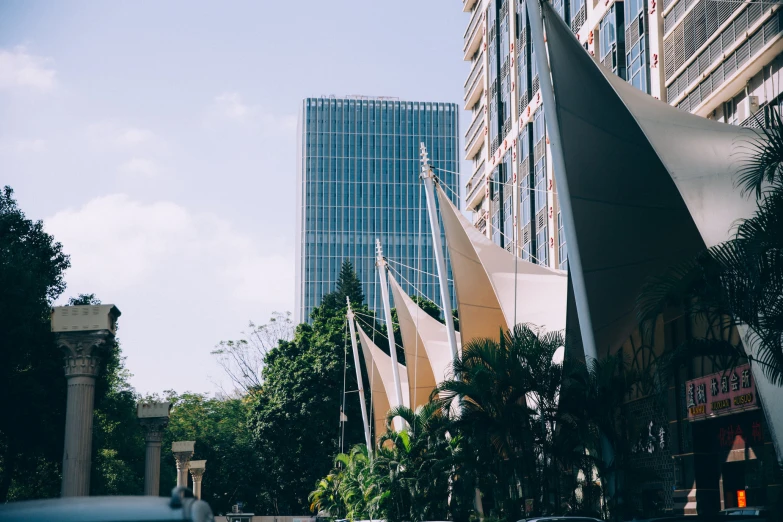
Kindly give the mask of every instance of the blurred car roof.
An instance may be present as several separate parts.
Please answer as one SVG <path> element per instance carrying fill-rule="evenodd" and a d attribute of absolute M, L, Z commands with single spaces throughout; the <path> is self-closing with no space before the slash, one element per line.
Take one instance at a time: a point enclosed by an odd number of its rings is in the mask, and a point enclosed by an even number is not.
<path fill-rule="evenodd" d="M 174 521 L 213 522 L 214 518 L 211 509 L 207 503 L 193 498 L 182 498 L 175 495 L 171 498 L 146 496 L 86 497 L 78 497 L 14 502 L 0 506 L 0 521 L 5 522 L 47 521 L 70 522 L 157 522 Z"/>

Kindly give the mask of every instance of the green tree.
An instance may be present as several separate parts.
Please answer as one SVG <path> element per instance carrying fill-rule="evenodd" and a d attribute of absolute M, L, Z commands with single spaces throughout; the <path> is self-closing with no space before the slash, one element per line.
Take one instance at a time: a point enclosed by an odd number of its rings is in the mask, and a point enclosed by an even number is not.
<path fill-rule="evenodd" d="M 332 458 L 343 447 L 350 447 L 364 439 L 359 403 L 355 400 L 344 400 L 344 390 L 357 390 L 352 357 L 348 356 L 350 340 L 348 336 L 346 318 L 346 296 L 351 299 L 353 309 L 365 315 L 369 313 L 363 305 L 363 297 L 357 284 L 358 280 L 349 262 L 345 262 L 335 292 L 324 297 L 321 305 L 313 310 L 310 324 L 299 324 L 291 341 L 282 341 L 266 355 L 262 372 L 263 382 L 260 388 L 250 395 L 251 410 L 249 424 L 264 473 L 259 510 L 284 515 L 306 513 L 309 507 L 307 499 L 314 486 L 332 468 Z M 339 418 L 344 402 L 348 421 L 343 425 Z"/>
<path fill-rule="evenodd" d="M 457 399 L 461 406 L 454 412 L 453 424 L 469 449 L 463 464 L 463 473 L 472 478 L 483 494 L 493 515 L 512 520 L 521 516 L 524 498 L 534 498 L 538 513 L 551 508 L 554 478 L 547 471 L 554 463 L 552 445 L 559 380 L 562 374 L 562 366 L 551 361 L 555 352 L 563 343 L 563 334 L 558 332 L 544 333 L 529 325 L 517 325 L 513 330 L 502 333 L 498 339 L 477 339 L 465 345 L 460 358 L 454 360 L 453 371 L 458 378 L 442 382 L 437 389 L 441 406 L 446 410 Z"/>
<path fill-rule="evenodd" d="M 455 479 L 453 472 L 458 464 L 455 458 L 454 445 L 459 441 L 450 439 L 448 432 L 450 425 L 439 403 L 431 402 L 419 407 L 416 411 L 406 407 L 393 408 L 387 415 L 387 432 L 381 438 L 377 452 L 377 466 L 388 475 L 388 498 L 384 515 L 389 522 L 407 520 L 418 522 L 425 520 L 447 520 L 450 514 L 449 493 Z M 404 428 L 398 432 L 391 428 L 394 417 L 400 417 L 404 422 Z"/>
<path fill-rule="evenodd" d="M 336 310 L 347 307 L 346 298 L 350 299 L 352 306 L 359 307 L 364 303 L 364 295 L 361 286 L 361 282 L 350 260 L 344 260 L 341 266 L 340 272 L 336 284 L 336 290 L 323 297 L 322 304 L 331 309 Z"/>
<path fill-rule="evenodd" d="M 636 426 L 637 419 L 627 418 L 625 404 L 633 389 L 646 378 L 630 368 L 621 353 L 614 355 L 610 354 L 600 360 L 592 360 L 587 363 L 569 360 L 563 380 L 563 390 L 557 418 L 560 425 L 558 440 L 562 461 L 570 467 L 580 469 L 587 478 L 597 472 L 600 479 L 600 487 L 591 482 L 582 485 L 584 510 L 594 509 L 599 503 L 599 496 L 606 499 L 604 516 L 619 519 L 625 515 L 622 511 L 624 507 L 619 504 L 620 497 L 610 490 L 610 485 L 618 482 L 650 477 L 634 476 L 630 465 L 632 435 L 647 426 Z M 572 492 L 571 505 L 579 505 Z M 622 484 L 617 484 L 617 490 L 622 489 Z"/>
<path fill-rule="evenodd" d="M 28 498 L 32 496 L 52 496 L 59 493 L 59 466 L 62 459 L 63 441 L 65 377 L 62 368 L 62 354 L 56 350 L 50 327 L 50 310 L 53 302 L 65 289 L 63 273 L 70 265 L 68 256 L 63 253 L 62 246 L 43 230 L 43 222 L 28 220 L 14 198 L 12 189 L 6 186 L 0 193 L 0 383 L 0 406 L 4 410 L 0 412 L 0 504 L 11 498 Z"/>
<path fill-rule="evenodd" d="M 229 512 L 233 504 L 242 501 L 251 509 L 258 507 L 259 484 L 265 471 L 259 457 L 259 453 L 253 445 L 252 436 L 247 423 L 251 400 L 250 396 L 238 398 L 232 397 L 212 398 L 204 394 L 188 393 L 179 395 L 168 391 L 164 399 L 173 403 L 169 424 L 163 443 L 164 450 L 161 468 L 161 495 L 167 495 L 176 484 L 176 468 L 173 456 L 167 450 L 175 440 L 196 440 L 194 459 L 206 460 L 207 464 L 202 484 L 202 498 L 209 503 L 216 514 Z"/>

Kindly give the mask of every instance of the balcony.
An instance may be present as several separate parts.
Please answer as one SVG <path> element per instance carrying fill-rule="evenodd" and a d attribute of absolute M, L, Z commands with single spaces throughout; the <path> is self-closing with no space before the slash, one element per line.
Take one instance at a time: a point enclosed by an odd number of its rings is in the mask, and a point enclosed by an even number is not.
<path fill-rule="evenodd" d="M 463 0 L 463 12 L 470 12 L 473 8 L 473 7 L 477 2 L 477 0 Z"/>
<path fill-rule="evenodd" d="M 484 90 L 485 76 L 485 69 L 483 61 L 483 57 L 479 57 L 464 87 L 465 110 L 470 110 L 480 97 Z"/>
<path fill-rule="evenodd" d="M 477 7 L 472 14 L 470 22 L 464 36 L 464 46 L 463 50 L 464 54 L 464 60 L 469 61 L 475 52 L 481 44 L 483 34 L 482 30 L 484 17 L 483 14 L 483 10 Z"/>
<path fill-rule="evenodd" d="M 466 158 L 471 159 L 484 142 L 484 130 L 486 126 L 485 118 L 483 113 L 483 109 L 481 109 L 476 115 L 473 122 L 465 136 L 465 146 Z"/>
<path fill-rule="evenodd" d="M 482 160 L 474 171 L 472 176 L 466 187 L 466 208 L 472 208 L 476 203 L 475 199 L 479 196 L 483 196 L 486 183 L 486 179 L 484 175 L 485 162 L 482 158 Z"/>

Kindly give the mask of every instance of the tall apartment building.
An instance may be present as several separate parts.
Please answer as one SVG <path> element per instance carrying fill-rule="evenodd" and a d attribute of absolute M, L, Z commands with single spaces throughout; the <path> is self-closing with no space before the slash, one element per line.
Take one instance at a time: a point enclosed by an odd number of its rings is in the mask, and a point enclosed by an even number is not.
<path fill-rule="evenodd" d="M 394 98 L 357 96 L 305 98 L 299 111 L 297 177 L 296 300 L 295 316 L 297 321 L 308 321 L 313 307 L 319 305 L 324 294 L 333 291 L 343 260 L 351 260 L 362 282 L 366 300 L 371 308 L 381 308 L 380 295 L 376 295 L 377 282 L 375 240 L 380 240 L 392 271 L 402 276 L 397 279 L 409 295 L 423 295 L 440 305 L 435 263 L 422 184 L 420 180 L 420 143 L 425 142 L 436 174 L 454 202 L 458 205 L 459 179 L 459 107 L 453 103 L 401 101 Z"/>
<path fill-rule="evenodd" d="M 728 123 L 754 126 L 768 124 L 773 108 L 780 104 L 783 24 L 780 5 L 772 2 L 728 0 L 553 0 L 553 5 L 592 57 L 638 88 L 683 110 Z M 472 121 L 465 136 L 465 155 L 473 164 L 466 185 L 466 210 L 474 211 L 474 224 L 498 244 L 529 260 L 557 268 L 565 268 L 567 253 L 552 172 L 534 48 L 531 41 L 524 0 L 463 0 L 463 10 L 471 15 L 464 37 L 463 58 L 472 64 L 464 92 L 465 109 L 472 112 Z"/>

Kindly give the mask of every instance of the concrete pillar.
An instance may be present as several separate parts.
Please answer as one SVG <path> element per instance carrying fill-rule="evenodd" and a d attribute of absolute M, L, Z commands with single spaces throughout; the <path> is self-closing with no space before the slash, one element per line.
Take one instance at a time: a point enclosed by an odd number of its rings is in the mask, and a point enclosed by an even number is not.
<path fill-rule="evenodd" d="M 176 460 L 177 472 L 177 487 L 187 487 L 188 483 L 188 475 L 189 463 L 194 451 L 195 441 L 178 441 L 172 443 L 172 451 Z"/>
<path fill-rule="evenodd" d="M 201 489 L 202 479 L 205 469 L 206 460 L 195 460 L 190 462 L 190 466 L 189 468 L 193 483 L 193 492 L 196 499 L 201 499 Z"/>
<path fill-rule="evenodd" d="M 146 452 L 145 461 L 145 477 L 144 494 L 148 496 L 159 496 L 160 484 L 160 466 L 163 432 L 168 423 L 171 403 L 167 402 L 139 403 L 137 410 L 139 420 L 145 431 Z"/>
<path fill-rule="evenodd" d="M 77 306 L 55 307 L 52 312 L 51 320 L 52 330 L 55 334 L 56 345 L 65 353 L 65 374 L 67 381 L 67 396 L 61 496 L 65 497 L 90 495 L 90 480 L 95 381 L 100 371 L 101 353 L 104 347 L 113 343 L 116 329 L 116 320 L 120 313 L 118 309 L 112 305 L 91 305 L 89 306 Z"/>

